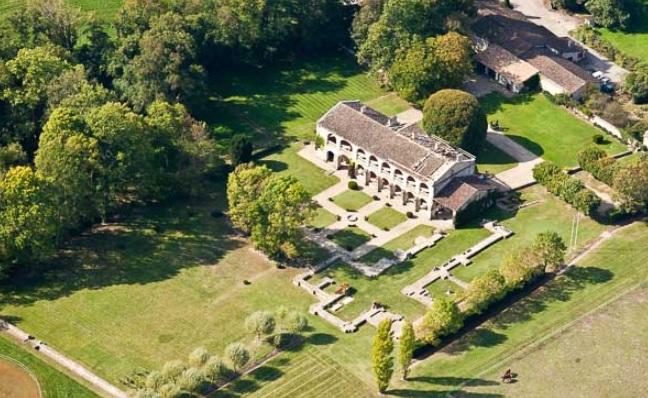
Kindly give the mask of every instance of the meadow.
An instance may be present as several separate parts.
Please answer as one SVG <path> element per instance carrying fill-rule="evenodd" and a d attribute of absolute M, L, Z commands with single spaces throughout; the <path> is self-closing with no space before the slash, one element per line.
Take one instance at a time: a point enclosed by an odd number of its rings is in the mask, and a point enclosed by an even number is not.
<path fill-rule="evenodd" d="M 125 0 L 66 0 L 67 3 L 80 9 L 85 12 L 94 12 L 97 16 L 99 18 L 106 21 L 111 20 L 115 17 L 117 12 Z M 0 16 L 10 12 L 18 8 L 20 4 L 26 0 L 3 0 L 0 4 Z"/>

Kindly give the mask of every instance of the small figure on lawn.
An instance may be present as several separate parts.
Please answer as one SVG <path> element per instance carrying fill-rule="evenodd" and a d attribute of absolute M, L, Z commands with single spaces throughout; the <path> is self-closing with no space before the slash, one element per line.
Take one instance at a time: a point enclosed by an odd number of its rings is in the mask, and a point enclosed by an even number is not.
<path fill-rule="evenodd" d="M 503 383 L 511 383 L 513 379 L 513 377 L 510 367 L 509 370 L 508 368 L 502 377 L 501 375 L 501 379 Z"/>

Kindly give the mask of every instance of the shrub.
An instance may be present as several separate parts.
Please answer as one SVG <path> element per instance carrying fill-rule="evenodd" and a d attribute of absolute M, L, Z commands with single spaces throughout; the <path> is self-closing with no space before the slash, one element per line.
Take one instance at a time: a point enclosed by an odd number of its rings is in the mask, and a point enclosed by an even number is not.
<path fill-rule="evenodd" d="M 602 149 L 592 146 L 588 146 L 580 151 L 578 154 L 578 162 L 581 167 L 592 174 L 597 179 L 609 185 L 612 184 L 617 168 L 617 164 L 615 159 L 607 156 L 607 155 Z"/>
<path fill-rule="evenodd" d="M 624 88 L 633 98 L 633 102 L 636 104 L 643 104 L 648 102 L 648 64 L 645 63 L 638 66 L 636 70 L 630 73 L 626 76 Z"/>
<path fill-rule="evenodd" d="M 376 195 L 373 195 L 373 197 L 372 197 L 374 201 L 377 201 L 381 199 Z"/>
<path fill-rule="evenodd" d="M 486 116 L 478 101 L 473 95 L 459 90 L 451 89 L 447 90 L 441 90 L 430 96 L 423 107 L 423 127 L 428 134 L 439 136 L 451 144 L 462 148 L 474 154 L 478 153 L 486 139 L 487 125 Z"/>
<path fill-rule="evenodd" d="M 315 138 L 315 148 L 319 149 L 323 147 L 325 143 L 324 138 L 319 135 L 316 135 Z"/>
<path fill-rule="evenodd" d="M 247 136 L 240 134 L 236 134 L 238 135 L 233 136 L 230 142 L 229 147 L 229 156 L 231 160 L 233 165 L 237 165 L 249 162 L 252 158 L 253 145 L 251 140 Z"/>
<path fill-rule="evenodd" d="M 600 199 L 592 192 L 584 187 L 580 181 L 566 174 L 556 165 L 550 162 L 547 161 L 535 166 L 533 172 L 534 177 L 538 182 L 546 187 L 548 191 L 557 196 L 578 210 L 588 215 L 593 213 L 598 207 L 600 203 Z"/>
<path fill-rule="evenodd" d="M 470 315 L 479 314 L 483 312 L 488 306 L 504 297 L 508 291 L 507 285 L 505 280 L 501 273 L 497 270 L 491 270 L 481 276 L 474 278 L 466 290 L 462 293 L 465 303 L 466 313 Z"/>
<path fill-rule="evenodd" d="M 412 219 L 410 218 L 414 218 L 414 214 L 410 211 L 407 211 L 406 213 L 406 217 Z"/>
<path fill-rule="evenodd" d="M 605 139 L 603 135 L 601 134 L 595 134 L 592 138 L 592 140 L 595 144 L 600 145 L 604 144 L 605 143 Z"/>
<path fill-rule="evenodd" d="M 355 181 L 349 181 L 348 184 L 348 188 L 352 190 L 358 190 L 359 188 L 359 186 L 357 182 Z"/>

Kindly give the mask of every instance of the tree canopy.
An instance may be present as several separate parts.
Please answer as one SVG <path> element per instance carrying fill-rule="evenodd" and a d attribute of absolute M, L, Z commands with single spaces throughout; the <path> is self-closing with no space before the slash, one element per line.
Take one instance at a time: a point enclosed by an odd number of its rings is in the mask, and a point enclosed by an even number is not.
<path fill-rule="evenodd" d="M 485 139 L 487 131 L 487 122 L 485 114 L 476 98 L 470 94 L 460 90 L 449 89 L 439 91 L 431 95 L 425 103 L 423 110 L 423 127 L 426 132 L 443 138 L 451 144 L 462 148 L 474 154 L 478 154 Z"/>

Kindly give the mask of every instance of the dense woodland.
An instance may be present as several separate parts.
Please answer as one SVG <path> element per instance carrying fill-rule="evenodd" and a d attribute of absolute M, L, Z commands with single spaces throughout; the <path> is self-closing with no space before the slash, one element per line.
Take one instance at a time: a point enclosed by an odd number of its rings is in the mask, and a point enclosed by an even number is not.
<path fill-rule="evenodd" d="M 157 202 L 198 192 L 201 179 L 217 176 L 227 158 L 234 164 L 249 160 L 252 143 L 239 137 L 227 142 L 215 142 L 208 126 L 192 116 L 192 107 L 205 92 L 207 78 L 219 78 L 219 71 L 243 65 L 261 68 L 282 60 L 356 47 L 358 61 L 408 99 L 422 100 L 433 91 L 459 84 L 472 66 L 468 39 L 461 35 L 464 19 L 476 12 L 472 0 L 415 1 L 373 0 L 360 9 L 336 0 L 290 0 L 252 2 L 239 0 L 128 0 L 110 25 L 65 4 L 64 0 L 32 0 L 0 21 L 0 253 L 1 274 L 28 264 L 32 267 L 50 257 L 65 238 L 120 212 L 127 204 Z M 285 190 L 293 186 L 284 181 Z"/>

